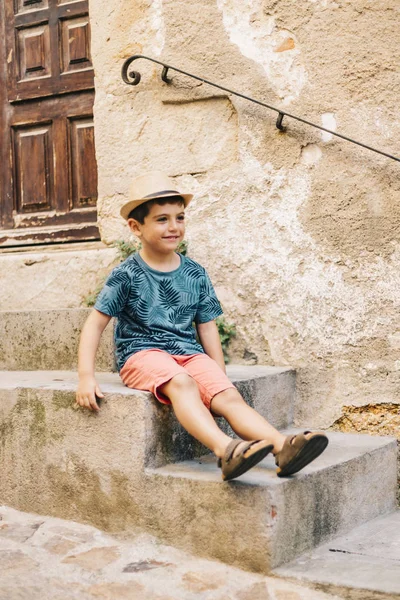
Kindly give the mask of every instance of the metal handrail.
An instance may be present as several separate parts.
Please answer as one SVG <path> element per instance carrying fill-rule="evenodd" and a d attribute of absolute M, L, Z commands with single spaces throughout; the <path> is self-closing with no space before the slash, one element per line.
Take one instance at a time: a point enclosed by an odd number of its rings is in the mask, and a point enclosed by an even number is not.
<path fill-rule="evenodd" d="M 205 79 L 172 66 L 150 57 L 143 55 L 133 55 L 125 60 L 122 67 L 121 74 L 123 80 L 126 84 L 133 85 L 137 85 L 141 79 L 140 73 L 136 71 L 132 71 L 128 72 L 129 67 L 134 60 L 141 59 L 146 59 L 163 66 L 161 78 L 165 83 L 171 83 L 172 80 L 167 77 L 168 71 L 170 69 L 224 91 L 279 113 L 276 122 L 276 126 L 280 131 L 285 131 L 285 127 L 282 123 L 284 117 L 288 117 L 335 136 L 392 159 L 396 161 L 400 162 L 400 158 L 372 147 L 346 136 L 325 128 L 307 120 L 265 103 Z"/>

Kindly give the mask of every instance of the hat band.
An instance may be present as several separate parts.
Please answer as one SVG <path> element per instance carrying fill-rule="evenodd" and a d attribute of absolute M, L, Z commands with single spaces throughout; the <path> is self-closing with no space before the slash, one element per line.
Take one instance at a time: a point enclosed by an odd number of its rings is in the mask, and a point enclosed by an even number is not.
<path fill-rule="evenodd" d="M 143 196 L 143 198 L 151 198 L 160 196 L 162 194 L 173 193 L 177 195 L 181 195 L 178 191 L 174 190 L 165 190 L 161 191 Z"/>

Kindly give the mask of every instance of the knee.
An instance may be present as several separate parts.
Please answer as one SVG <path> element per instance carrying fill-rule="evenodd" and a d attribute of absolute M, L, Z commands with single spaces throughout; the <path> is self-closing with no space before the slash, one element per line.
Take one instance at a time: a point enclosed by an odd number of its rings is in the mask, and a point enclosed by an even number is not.
<path fill-rule="evenodd" d="M 212 411 L 222 416 L 226 413 L 231 410 L 235 410 L 239 405 L 243 405 L 245 402 L 243 398 L 236 388 L 230 388 L 217 394 L 212 400 L 211 405 Z"/>
<path fill-rule="evenodd" d="M 184 392 L 196 388 L 197 390 L 197 385 L 193 378 L 190 376 L 182 373 L 182 374 L 175 375 L 172 379 L 162 386 L 161 391 L 167 394 Z"/>

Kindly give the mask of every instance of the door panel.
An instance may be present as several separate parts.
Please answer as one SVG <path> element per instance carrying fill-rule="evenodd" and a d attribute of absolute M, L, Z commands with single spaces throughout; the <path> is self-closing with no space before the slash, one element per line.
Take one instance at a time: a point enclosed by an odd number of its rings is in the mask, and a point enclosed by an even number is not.
<path fill-rule="evenodd" d="M 30 80 L 51 76 L 50 43 L 50 31 L 48 23 L 37 26 L 22 28 L 17 31 L 18 65 L 18 80 L 23 83 Z"/>
<path fill-rule="evenodd" d="M 32 212 L 39 210 L 47 210 L 51 208 L 51 194 L 54 189 L 54 179 L 52 153 L 52 123 L 23 127 L 13 127 L 13 150 L 15 169 L 15 189 L 16 211 L 20 213 Z"/>
<path fill-rule="evenodd" d="M 5 0 L 5 14 L 6 18 L 5 39 L 8 70 L 7 85 L 9 101 L 13 102 L 93 88 L 93 67 L 90 52 L 90 30 L 87 1 L 79 0 L 65 4 L 57 4 L 55 0 L 26 5 L 19 0 L 16 13 L 13 0 Z M 30 10 L 26 10 L 28 5 Z"/>
<path fill-rule="evenodd" d="M 59 2 L 55 0 L 4 0 L 0 5 L 0 98 L 2 146 L 0 150 L 2 188 L 0 202 L 0 244 L 33 243 L 31 234 L 15 231 L 41 227 L 48 237 L 48 241 L 99 238 L 96 227 L 97 173 L 94 144 L 93 109 L 94 94 L 93 69 L 90 53 L 90 27 L 86 0 Z M 43 235 L 34 234 L 43 242 Z"/>
<path fill-rule="evenodd" d="M 77 208 L 95 206 L 97 198 L 97 181 L 94 176 L 96 163 L 94 141 L 94 127 L 92 118 L 86 119 L 70 119 L 69 125 L 70 133 L 71 160 L 72 168 L 72 207 Z"/>
<path fill-rule="evenodd" d="M 41 224 L 49 225 L 68 221 L 67 215 L 71 223 L 77 222 L 77 213 L 82 209 L 88 222 L 95 222 L 97 218 L 96 208 L 97 194 L 97 174 L 94 143 L 94 132 L 92 112 L 93 92 L 86 92 L 43 99 L 33 103 L 19 103 L 14 107 L 10 125 L 13 139 L 10 155 L 10 168 L 14 174 L 13 201 L 14 223 L 19 227 L 29 227 Z M 29 204 L 31 208 L 21 210 L 21 183 L 29 178 L 31 194 L 36 194 L 38 189 L 47 190 L 48 202 L 39 204 L 32 200 Z M 42 143 L 41 149 L 37 148 L 37 157 L 34 155 L 31 138 L 35 135 L 41 137 Z M 40 142 L 35 141 L 38 148 Z M 25 200 L 24 207 L 29 202 Z M 22 135 L 23 142 L 19 141 Z"/>
<path fill-rule="evenodd" d="M 37 10 L 40 8 L 48 8 L 48 0 L 17 0 L 14 2 L 14 6 L 16 14 L 20 14 L 20 13 L 28 11 Z"/>
<path fill-rule="evenodd" d="M 86 15 L 73 18 L 62 20 L 61 31 L 62 55 L 62 73 L 63 75 L 78 71 L 82 71 L 88 69 L 93 70 L 90 54 L 90 31 L 88 18 Z"/>

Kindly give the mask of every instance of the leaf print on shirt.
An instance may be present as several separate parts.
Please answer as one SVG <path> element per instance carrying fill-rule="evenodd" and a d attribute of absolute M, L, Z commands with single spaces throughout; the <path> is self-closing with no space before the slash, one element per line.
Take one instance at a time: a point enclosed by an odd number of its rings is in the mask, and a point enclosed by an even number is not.
<path fill-rule="evenodd" d="M 221 306 L 217 298 L 212 296 L 208 296 L 203 298 L 203 300 L 197 313 L 195 319 L 196 324 L 209 322 L 215 319 L 223 313 Z"/>
<path fill-rule="evenodd" d="M 167 310 L 160 306 L 161 305 L 157 305 L 150 308 L 149 309 L 148 317 L 148 321 L 151 326 L 153 332 L 153 328 L 161 328 L 161 329 L 165 328 L 169 321 L 168 314 Z"/>
<path fill-rule="evenodd" d="M 197 304 L 192 304 L 190 305 L 186 305 L 178 306 L 171 315 L 171 320 L 176 324 L 182 325 L 186 324 L 191 326 L 192 321 L 194 320 L 197 308 Z"/>
<path fill-rule="evenodd" d="M 131 330 L 124 328 L 120 328 L 119 330 L 118 328 L 119 339 L 122 340 L 126 341 L 127 340 L 132 339 L 132 334 Z M 136 342 L 143 340 L 143 341 L 147 342 L 149 337 L 149 334 L 144 332 L 135 332 L 135 333 L 134 337 Z"/>
<path fill-rule="evenodd" d="M 169 309 L 173 308 L 179 305 L 181 301 L 180 295 L 178 291 L 174 287 L 169 279 L 162 279 L 159 285 L 159 305 L 164 308 Z"/>
<path fill-rule="evenodd" d="M 166 351 L 172 355 L 184 355 L 185 353 L 180 344 L 174 340 L 170 340 L 166 342 L 165 347 L 165 351 Z"/>
<path fill-rule="evenodd" d="M 204 269 L 194 262 L 189 259 L 186 259 L 182 271 L 182 273 L 186 280 L 185 285 L 187 290 L 191 292 L 195 292 L 198 288 L 199 280 L 203 278 L 205 274 Z"/>
<path fill-rule="evenodd" d="M 132 331 L 135 330 L 135 336 L 138 337 L 142 336 L 147 338 L 151 332 L 149 328 L 138 324 L 137 320 L 134 320 L 129 316 L 123 323 L 118 325 L 119 329 L 119 333 L 125 338 L 132 337 Z"/>
<path fill-rule="evenodd" d="M 135 310 L 138 320 L 139 324 L 143 326 L 143 325 L 148 326 L 150 325 L 149 318 L 149 308 L 148 304 L 145 300 L 141 299 L 140 299 L 136 305 Z"/>
<path fill-rule="evenodd" d="M 154 286 L 151 283 L 151 281 L 146 273 L 142 269 L 137 269 L 132 279 L 131 294 L 134 298 L 146 298 L 147 302 L 153 303 L 156 297 L 155 290 Z"/>
<path fill-rule="evenodd" d="M 130 286 L 130 281 L 129 277 L 125 272 L 113 271 L 107 279 L 105 284 L 96 301 L 95 305 L 95 309 L 101 311 L 106 308 L 105 313 L 111 316 L 118 316 L 125 306 L 129 294 Z"/>

